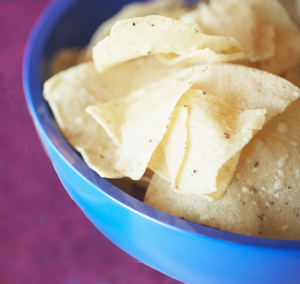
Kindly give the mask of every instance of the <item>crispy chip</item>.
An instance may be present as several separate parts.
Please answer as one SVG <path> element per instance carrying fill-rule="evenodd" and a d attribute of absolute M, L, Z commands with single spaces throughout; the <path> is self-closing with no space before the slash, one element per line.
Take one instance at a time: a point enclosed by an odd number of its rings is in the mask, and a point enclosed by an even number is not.
<path fill-rule="evenodd" d="M 111 29 L 114 24 L 118 21 L 130 18 L 136 17 L 140 17 L 150 15 L 157 15 L 155 14 L 165 15 L 172 18 L 177 18 L 181 16 L 187 10 L 183 6 L 183 2 L 180 0 L 154 0 L 156 1 L 140 2 L 134 2 L 126 5 L 116 14 L 110 18 L 100 25 L 93 35 L 87 47 L 83 51 L 80 57 L 79 62 L 92 61 L 92 50 L 95 45 L 109 35 Z"/>
<path fill-rule="evenodd" d="M 184 156 L 186 148 L 187 138 L 187 122 L 188 112 L 187 107 L 181 104 L 181 98 L 175 108 L 172 114 L 171 120 L 166 133 L 162 140 L 157 147 L 154 152 L 149 163 L 148 167 L 156 173 L 162 177 L 167 180 L 175 180 L 176 177 Z"/>
<path fill-rule="evenodd" d="M 247 60 L 240 61 L 244 64 L 249 65 L 276 74 L 280 74 L 286 70 L 299 64 L 300 60 L 300 31 L 292 21 L 287 13 L 277 0 L 244 0 L 246 1 L 232 0 L 225 1 L 219 0 L 213 0 L 208 3 L 199 3 L 196 9 L 182 16 L 180 20 L 187 22 L 198 23 L 202 32 L 214 35 L 231 36 L 241 43 L 242 47 L 247 53 Z M 259 61 L 255 64 L 251 61 Z"/>
<path fill-rule="evenodd" d="M 181 71 L 138 90 L 129 95 L 99 106 L 89 107 L 87 110 L 111 135 L 115 139 L 122 145 L 122 151 L 121 156 L 116 165 L 116 169 L 133 179 L 139 179 L 145 171 L 152 155 L 152 154 L 162 139 L 167 129 L 172 113 L 177 102 L 184 93 L 188 90 L 198 77 L 202 74 L 198 68 L 188 68 Z"/>
<path fill-rule="evenodd" d="M 262 224 L 262 220 L 258 217 L 261 212 L 259 207 L 251 202 L 254 200 L 252 195 L 246 195 L 241 202 L 237 197 L 241 192 L 241 189 L 237 187 L 235 191 L 227 191 L 222 198 L 212 203 L 206 199 L 193 195 L 181 194 L 173 191 L 172 188 L 171 183 L 162 178 L 157 175 L 154 175 L 147 190 L 144 202 L 151 206 L 174 216 L 196 223 L 235 233 L 256 236 L 261 236 Z"/>
<path fill-rule="evenodd" d="M 274 30 L 272 26 L 262 23 L 257 17 L 255 12 L 247 2 L 233 0 L 228 0 L 226 1 L 210 1 L 208 5 L 204 2 L 200 2 L 195 9 L 190 12 L 183 15 L 180 19 L 185 22 L 197 23 L 203 33 L 212 35 L 229 36 L 235 38 L 241 45 L 244 51 L 248 53 L 247 57 L 255 60 L 269 58 L 275 54 Z"/>
<path fill-rule="evenodd" d="M 300 99 L 289 106 L 283 114 L 271 120 L 250 142 L 242 151 L 238 165 L 232 181 L 223 197 L 212 204 L 205 199 L 194 196 L 176 193 L 172 189 L 171 184 L 158 176 L 154 176 L 146 193 L 145 202 L 153 207 L 178 217 L 197 223 L 237 233 L 271 238 L 300 239 L 299 222 L 300 215 L 299 202 L 300 191 L 299 184 L 300 174 L 299 157 L 300 125 L 299 121 Z"/>
<path fill-rule="evenodd" d="M 209 63 L 236 62 L 234 61 L 242 60 L 247 58 L 245 52 L 239 52 L 227 54 L 218 53 L 208 48 L 204 48 L 204 49 L 192 51 L 184 55 L 177 56 L 176 54 L 160 54 L 156 55 L 159 61 L 166 65 L 177 65 L 179 64 L 183 66 L 191 66 L 196 64 Z"/>
<path fill-rule="evenodd" d="M 209 36 L 200 33 L 197 24 L 188 24 L 165 17 L 159 16 L 145 16 L 147 17 L 129 19 L 117 22 L 113 27 L 110 35 L 96 45 L 93 50 L 93 56 L 96 68 L 100 72 L 115 65 L 132 59 L 151 54 L 164 53 L 174 53 L 178 55 L 183 55 L 198 49 L 209 48 L 216 52 L 221 53 L 228 54 L 237 52 L 241 50 L 240 44 L 232 38 L 227 37 Z"/>
<path fill-rule="evenodd" d="M 240 187 L 243 182 L 253 195 L 259 195 L 260 200 L 256 202 L 260 204 L 261 212 L 259 215 L 263 222 L 262 236 L 271 238 L 300 239 L 299 223 L 300 211 L 299 207 L 300 201 L 300 190 L 299 186 L 300 172 L 299 156 L 300 134 L 300 101 L 299 99 L 288 107 L 283 114 L 272 119 L 257 135 L 252 143 L 244 149 L 243 156 L 241 160 L 241 167 L 239 167 L 237 172 L 240 179 L 236 184 L 232 184 L 231 187 L 235 186 Z"/>
<path fill-rule="evenodd" d="M 273 26 L 275 31 L 275 37 L 276 51 L 274 56 L 267 60 L 260 62 L 256 67 L 274 74 L 280 74 L 286 70 L 293 67 L 298 65 L 300 62 L 300 32 L 296 25 L 293 23 L 288 14 L 278 1 L 272 0 L 266 0 L 262 1 L 258 0 L 244 0 L 253 8 L 260 19 L 262 23 Z"/>
<path fill-rule="evenodd" d="M 178 69 L 174 68 L 169 68 L 162 65 L 151 57 L 147 57 L 119 65 L 104 73 L 100 74 L 95 70 L 93 62 L 83 63 L 77 66 L 57 74 L 45 83 L 44 94 L 50 105 L 61 130 L 70 144 L 80 152 L 90 167 L 104 177 L 116 178 L 124 175 L 115 170 L 114 166 L 119 158 L 120 152 L 116 144 L 109 138 L 104 130 L 89 115 L 85 113 L 85 108 L 90 105 L 99 104 L 124 95 L 146 84 L 160 79 L 163 74 L 167 74 Z M 137 80 L 130 80 L 133 78 Z"/>
<path fill-rule="evenodd" d="M 44 96 L 47 100 L 54 114 L 58 124 L 65 137 L 72 146 L 80 152 L 90 167 L 104 177 L 118 178 L 124 175 L 115 170 L 114 166 L 120 154 L 118 148 L 99 125 L 84 112 L 85 107 L 91 104 L 96 104 L 105 101 L 107 93 L 104 86 L 99 82 L 100 76 L 96 71 L 92 62 L 80 65 L 59 73 L 54 76 L 45 83 L 44 88 Z"/>
<path fill-rule="evenodd" d="M 295 86 L 286 80 L 275 75 L 252 68 L 231 64 L 212 64 L 206 65 L 207 69 L 192 88 L 198 88 L 206 92 L 210 93 L 223 99 L 231 106 L 238 109 L 256 109 L 261 108 L 267 110 L 266 117 L 266 122 L 284 111 L 286 107 L 300 96 L 300 90 Z"/>
<path fill-rule="evenodd" d="M 247 116 L 247 120 L 255 119 L 255 113 L 258 124 L 254 123 L 253 129 L 260 129 L 264 122 L 262 119 L 264 113 L 257 110 L 251 113 L 250 109 L 265 107 L 267 111 L 266 116 L 266 122 L 283 111 L 292 101 L 299 97 L 299 89 L 285 80 L 271 74 L 246 67 L 226 64 L 208 65 L 206 70 L 193 87 L 197 87 L 205 90 L 204 94 L 209 92 L 221 100 L 225 99 L 233 108 L 248 110 L 244 114 L 243 121 Z M 197 140 L 197 136 L 193 137 L 195 147 L 185 153 L 190 157 L 186 158 L 191 165 L 181 165 L 182 172 L 178 175 L 177 180 L 171 179 L 172 183 L 174 187 L 178 186 L 180 192 L 205 196 L 212 201 L 221 197 L 224 193 L 234 173 L 239 157 L 239 153 L 252 137 L 252 129 L 250 132 L 240 131 L 247 138 L 244 142 L 238 135 L 231 145 L 234 152 L 230 152 L 229 147 L 224 151 L 225 155 L 223 157 L 215 153 L 218 148 L 221 152 L 222 147 L 226 145 L 222 140 L 210 137 L 210 129 L 214 129 L 214 136 L 216 133 L 217 125 L 210 125 L 208 121 L 201 125 L 201 118 L 197 118 L 194 126 L 190 126 L 190 135 L 197 133 L 204 133 L 205 137 L 202 137 Z M 206 118 L 213 114 L 214 108 L 219 103 L 216 101 L 212 101 L 212 106 L 208 105 L 205 117 Z M 200 149 L 201 142 L 206 142 L 205 138 L 209 141 L 214 141 L 214 143 L 207 142 L 206 147 L 211 147 L 216 146 L 215 150 L 204 149 Z M 219 132 L 225 135 L 223 139 L 231 137 L 230 131 L 224 129 Z M 234 113 L 234 111 L 225 111 L 227 105 L 221 102 L 219 109 L 224 109 L 224 113 Z M 192 110 L 199 103 L 200 99 L 194 99 Z M 248 83 L 241 86 L 236 84 L 235 80 Z M 193 114 L 199 115 L 200 106 Z M 187 149 L 189 149 L 190 140 L 188 138 L 187 143 Z M 202 184 L 201 189 L 195 188 L 198 184 Z M 260 82 L 265 82 L 263 88 Z M 206 179 L 211 184 L 205 184 Z M 215 77 L 219 81 L 212 81 Z M 200 165 L 201 161 L 201 154 L 203 165 Z M 210 161 L 208 155 L 212 155 Z M 234 130 L 235 135 L 239 132 Z M 215 167 L 214 170 L 208 167 Z M 226 125 L 230 129 L 234 128 Z M 184 104 L 189 105 L 186 101 Z M 246 73 L 248 77 L 244 77 Z M 225 117 L 224 121 L 229 117 Z"/>
<path fill-rule="evenodd" d="M 190 89 L 185 96 L 186 100 L 184 103 L 189 108 L 188 125 L 188 135 L 185 155 L 179 171 L 176 177 L 172 182 L 175 189 L 181 193 L 192 194 L 205 197 L 212 201 L 216 200 L 222 196 L 226 190 L 231 180 L 238 161 L 239 153 L 252 137 L 255 130 L 261 129 L 265 120 L 265 110 L 248 110 L 242 111 L 234 109 L 214 96 L 202 91 Z"/>

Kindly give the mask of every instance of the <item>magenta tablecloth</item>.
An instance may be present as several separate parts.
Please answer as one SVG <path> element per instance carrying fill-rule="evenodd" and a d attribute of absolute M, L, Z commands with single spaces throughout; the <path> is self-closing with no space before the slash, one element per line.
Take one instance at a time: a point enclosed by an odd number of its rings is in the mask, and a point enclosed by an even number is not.
<path fill-rule="evenodd" d="M 39 141 L 25 103 L 21 74 L 23 53 L 26 41 L 34 22 L 49 0 L 0 0 L 0 284 L 11 284 L 22 283 L 42 284 L 53 283 L 57 284 L 126 283 L 136 283 L 140 284 L 155 283 L 174 284 L 178 282 L 148 267 L 129 256 L 104 237 L 87 219 L 81 211 L 69 197 L 58 179 Z"/>

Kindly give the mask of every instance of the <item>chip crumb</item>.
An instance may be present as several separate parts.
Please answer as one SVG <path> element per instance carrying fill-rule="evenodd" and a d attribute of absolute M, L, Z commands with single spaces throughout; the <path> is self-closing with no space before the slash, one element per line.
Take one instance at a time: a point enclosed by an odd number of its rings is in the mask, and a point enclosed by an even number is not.
<path fill-rule="evenodd" d="M 278 122 L 277 131 L 280 133 L 287 133 L 288 129 L 288 127 L 285 123 L 281 122 L 279 124 Z"/>

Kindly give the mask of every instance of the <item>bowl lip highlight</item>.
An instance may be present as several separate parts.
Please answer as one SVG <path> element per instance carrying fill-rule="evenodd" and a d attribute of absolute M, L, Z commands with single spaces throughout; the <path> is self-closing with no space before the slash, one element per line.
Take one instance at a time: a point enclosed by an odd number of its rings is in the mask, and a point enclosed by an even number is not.
<path fill-rule="evenodd" d="M 48 39 L 54 30 L 56 25 L 67 10 L 79 0 L 56 0 L 50 2 L 38 18 L 32 29 L 27 42 L 23 58 L 23 87 L 28 108 L 36 128 L 47 144 L 58 154 L 62 161 L 68 165 L 76 175 L 78 175 L 92 186 L 96 190 L 100 191 L 108 197 L 132 212 L 163 226 L 185 233 L 193 234 L 201 238 L 206 238 L 220 242 L 224 242 L 244 246 L 258 247 L 268 249 L 287 250 L 300 251 L 300 240 L 291 240 L 273 239 L 243 235 L 224 231 L 187 221 L 163 212 L 148 205 L 140 201 L 129 195 L 99 176 L 87 166 L 87 165 L 71 147 L 66 141 L 52 120 L 52 116 L 42 96 L 42 86 L 40 70 L 40 66 L 44 50 Z"/>

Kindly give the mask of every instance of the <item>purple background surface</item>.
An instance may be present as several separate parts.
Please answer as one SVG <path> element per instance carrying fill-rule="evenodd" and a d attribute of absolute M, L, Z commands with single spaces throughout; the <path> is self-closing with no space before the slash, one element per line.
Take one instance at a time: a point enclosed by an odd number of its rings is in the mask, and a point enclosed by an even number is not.
<path fill-rule="evenodd" d="M 146 266 L 128 255 L 113 244 L 100 233 L 89 221 L 69 197 L 58 179 L 50 162 L 44 151 L 38 138 L 26 106 L 22 84 L 22 60 L 25 44 L 30 31 L 36 19 L 50 0 L 0 0 L 0 132 L 0 284 L 16 284 L 21 283 L 44 284 L 53 283 L 57 284 L 132 283 L 150 283 L 176 284 L 180 283 Z"/>

